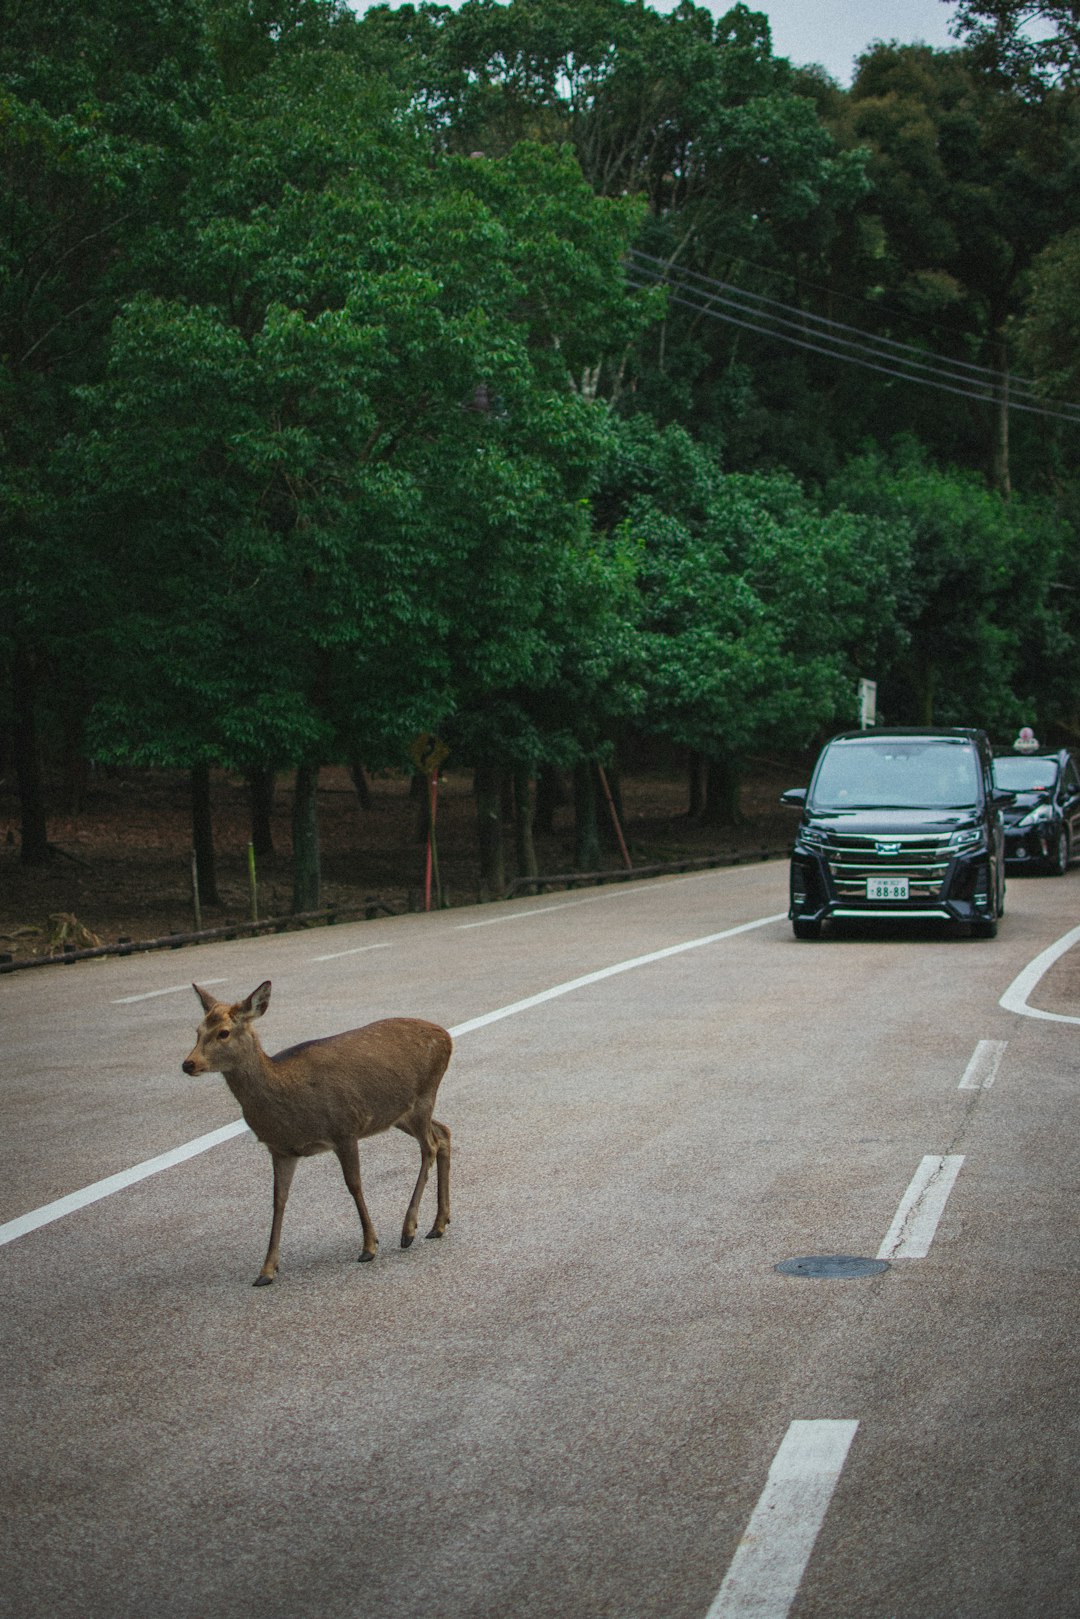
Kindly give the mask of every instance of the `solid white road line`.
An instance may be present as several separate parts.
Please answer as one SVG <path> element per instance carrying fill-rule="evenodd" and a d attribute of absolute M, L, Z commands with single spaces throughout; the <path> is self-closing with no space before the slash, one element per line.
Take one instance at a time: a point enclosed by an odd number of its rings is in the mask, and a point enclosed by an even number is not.
<path fill-rule="evenodd" d="M 977 1045 L 961 1080 L 958 1088 L 973 1090 L 985 1090 L 992 1086 L 1007 1045 L 1007 1041 L 991 1040 L 980 1040 Z"/>
<path fill-rule="evenodd" d="M 939 1156 L 929 1155 L 924 1157 L 901 1202 L 888 1233 L 877 1254 L 877 1259 L 920 1258 L 927 1256 L 946 1203 L 964 1161 L 963 1155 Z"/>
<path fill-rule="evenodd" d="M 314 962 L 325 962 L 375 950 L 393 948 L 388 942 L 365 945 L 310 958 Z"/>
<path fill-rule="evenodd" d="M 1050 966 L 1074 944 L 1080 941 L 1080 926 L 1071 930 L 1035 958 L 1014 980 L 1000 998 L 999 1003 L 1005 1010 L 1034 1018 L 1075 1024 L 1080 1023 L 1080 1017 L 1040 1010 L 1027 1006 L 1027 999 Z"/>
<path fill-rule="evenodd" d="M 858 1425 L 856 1420 L 800 1420 L 792 1422 L 771 1466 L 764 1488 L 706 1619 L 785 1619 L 795 1598 Z"/>
<path fill-rule="evenodd" d="M 0 1246 L 36 1229 L 198 1154 L 245 1131 L 247 1127 L 242 1119 L 232 1124 L 24 1214 L 0 1226 Z M 626 961 L 553 987 L 549 990 L 470 1020 L 448 1030 L 455 1039 L 465 1034 L 596 982 L 677 954 L 713 943 L 783 920 L 786 913 L 760 919 Z"/>
<path fill-rule="evenodd" d="M 0 1225 L 0 1247 L 46 1224 L 50 1223 L 201 1153 L 246 1131 L 248 1127 L 242 1119 L 74 1192 Z"/>
<path fill-rule="evenodd" d="M 582 988 L 622 973 L 786 919 L 786 913 L 780 913 L 709 935 L 675 945 L 631 959 L 563 983 L 530 997 L 470 1020 L 449 1031 L 455 1038 Z"/>

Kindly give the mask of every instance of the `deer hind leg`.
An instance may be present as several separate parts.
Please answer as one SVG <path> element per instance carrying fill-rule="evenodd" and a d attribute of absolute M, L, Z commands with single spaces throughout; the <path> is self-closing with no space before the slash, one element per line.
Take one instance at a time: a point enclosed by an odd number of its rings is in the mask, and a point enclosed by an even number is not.
<path fill-rule="evenodd" d="M 421 1168 L 406 1213 L 402 1229 L 401 1248 L 408 1248 L 416 1237 L 419 1208 L 430 1170 L 437 1157 L 437 1138 L 432 1119 L 428 1115 L 400 1120 L 396 1127 L 410 1135 L 418 1142 L 421 1152 Z"/>
<path fill-rule="evenodd" d="M 272 1153 L 273 1167 L 273 1218 L 268 1250 L 261 1270 L 253 1285 L 258 1286 L 270 1285 L 275 1279 L 279 1262 L 281 1232 L 284 1213 L 297 1162 L 294 1156 Z"/>
<path fill-rule="evenodd" d="M 437 1189 L 437 1216 L 431 1229 L 427 1234 L 428 1238 L 438 1238 L 443 1235 L 450 1220 L 450 1183 L 451 1131 L 437 1120 L 432 1119 L 431 1127 L 436 1139 Z"/>
<path fill-rule="evenodd" d="M 375 1260 L 378 1244 L 375 1229 L 364 1199 L 361 1186 L 358 1141 L 351 1138 L 335 1147 L 335 1151 L 340 1163 L 346 1184 L 356 1204 L 363 1231 L 363 1247 L 358 1259 L 360 1263 Z"/>

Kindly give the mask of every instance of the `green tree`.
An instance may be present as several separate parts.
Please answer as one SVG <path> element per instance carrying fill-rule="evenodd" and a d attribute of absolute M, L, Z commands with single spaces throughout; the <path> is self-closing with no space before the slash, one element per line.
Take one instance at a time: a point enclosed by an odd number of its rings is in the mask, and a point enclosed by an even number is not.
<path fill-rule="evenodd" d="M 1063 720 L 1060 684 L 1055 672 L 1072 641 L 1061 597 L 1056 591 L 1072 548 L 1068 528 L 1042 501 L 1018 495 L 1007 501 L 976 474 L 934 467 L 921 447 L 910 441 L 888 455 L 872 450 L 851 463 L 830 487 L 830 497 L 848 509 L 875 517 L 909 537 L 911 564 L 898 605 L 898 618 L 909 636 L 908 646 L 879 680 L 878 702 L 888 720 L 895 723 L 979 724 L 1001 733 L 1023 722 L 1048 727 Z"/>
<path fill-rule="evenodd" d="M 634 216 L 624 203 L 596 200 L 567 153 L 520 147 L 501 163 L 437 156 L 409 113 L 340 51 L 292 54 L 224 99 L 204 125 L 197 194 L 177 230 L 170 297 L 136 299 L 116 326 L 108 382 L 87 396 L 94 424 L 82 451 L 88 548 L 118 571 L 161 584 L 108 620 L 113 677 L 95 712 L 99 741 L 125 757 L 297 767 L 303 788 L 327 759 L 401 760 L 412 734 L 547 675 L 542 618 L 549 579 L 581 544 L 580 500 L 587 495 L 604 418 L 591 381 L 611 345 L 624 345 L 638 318 L 617 271 Z M 123 646 L 153 647 L 154 679 L 135 683 Z M 318 891 L 314 854 L 294 900 L 308 909 Z M 314 829 L 297 822 L 293 843 L 314 851 Z"/>
<path fill-rule="evenodd" d="M 97 563 L 77 545 L 62 471 L 67 437 L 75 428 L 77 389 L 101 376 L 112 321 L 123 300 L 152 273 L 154 235 L 184 191 L 190 135 L 216 83 L 199 10 L 192 0 L 164 0 L 150 12 L 128 0 L 107 0 L 89 9 L 66 0 L 29 3 L 8 4 L 0 40 L 0 187 L 6 228 L 0 248 L 0 575 L 0 653 L 22 809 L 22 860 L 33 864 L 47 860 L 46 799 L 41 772 L 41 732 L 58 733 L 70 754 L 76 750 L 85 707 L 87 604 L 102 602 Z"/>
<path fill-rule="evenodd" d="M 1050 85 L 1070 84 L 1076 86 L 1080 69 L 1080 18 L 1073 0 L 954 0 L 957 13 L 952 31 L 968 43 L 976 62 L 1037 96 Z"/>
<path fill-rule="evenodd" d="M 1019 352 L 1047 394 L 1074 401 L 1080 398 L 1080 227 L 1065 234 L 1046 247 L 1033 266 L 1029 292 L 1024 313 L 1016 331 Z"/>
<path fill-rule="evenodd" d="M 1019 454 L 1024 484 L 1046 468 L 1046 423 L 1013 407 L 1009 389 L 1011 324 L 1021 312 L 1033 262 L 1042 248 L 1077 220 L 1076 157 L 1080 132 L 1080 103 L 1073 94 L 1055 89 L 1035 101 L 982 71 L 969 52 L 935 52 L 925 47 L 877 46 L 862 58 L 847 108 L 854 136 L 870 148 L 873 189 L 864 206 L 865 243 L 876 244 L 876 266 L 863 262 L 878 310 L 877 331 L 924 351 L 931 380 L 938 355 L 970 368 L 945 391 L 895 382 L 866 391 L 872 414 L 862 413 L 863 424 L 883 442 L 895 431 L 911 431 L 934 446 L 941 460 L 979 467 L 1007 494 Z"/>
<path fill-rule="evenodd" d="M 717 820 L 734 817 L 743 758 L 764 747 L 805 746 L 824 727 L 853 715 L 857 677 L 875 668 L 880 650 L 888 649 L 906 566 L 902 529 L 843 510 L 819 511 L 789 475 L 728 475 L 680 428 L 659 433 L 639 418 L 628 424 L 606 493 L 609 510 L 622 516 L 645 550 L 641 568 L 645 726 L 690 749 L 705 762 L 707 782 L 702 811 Z"/>

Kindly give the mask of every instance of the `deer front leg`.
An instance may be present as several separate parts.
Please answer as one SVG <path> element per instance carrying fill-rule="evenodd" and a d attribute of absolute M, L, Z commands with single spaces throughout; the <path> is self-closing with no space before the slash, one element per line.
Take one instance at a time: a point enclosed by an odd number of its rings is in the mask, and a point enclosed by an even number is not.
<path fill-rule="evenodd" d="M 273 1199 L 273 1218 L 269 1245 L 262 1269 L 253 1286 L 269 1286 L 275 1279 L 279 1262 L 281 1231 L 284 1212 L 297 1162 L 294 1156 L 272 1153 L 274 1176 Z"/>
<path fill-rule="evenodd" d="M 346 1184 L 356 1204 L 363 1231 L 363 1247 L 358 1259 L 360 1263 L 375 1260 L 378 1244 L 375 1229 L 362 1194 L 359 1164 L 359 1152 L 357 1139 L 351 1138 L 335 1146 L 335 1151 L 340 1163 Z"/>

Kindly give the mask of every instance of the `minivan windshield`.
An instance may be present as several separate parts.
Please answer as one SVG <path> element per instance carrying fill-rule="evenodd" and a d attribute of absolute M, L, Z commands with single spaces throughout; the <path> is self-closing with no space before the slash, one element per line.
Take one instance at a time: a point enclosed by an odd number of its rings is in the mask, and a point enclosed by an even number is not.
<path fill-rule="evenodd" d="M 993 767 L 995 782 L 999 787 L 1014 791 L 1037 791 L 1051 789 L 1056 781 L 1058 769 L 1057 761 L 1051 758 L 1022 756 L 1003 756 L 994 760 Z"/>
<path fill-rule="evenodd" d="M 979 767 L 975 748 L 968 740 L 947 738 L 877 738 L 868 736 L 832 742 L 824 751 L 810 791 L 810 805 L 815 811 L 863 808 L 968 808 L 978 802 Z"/>

